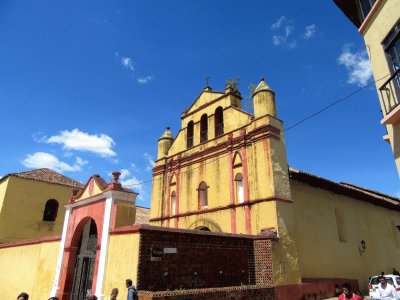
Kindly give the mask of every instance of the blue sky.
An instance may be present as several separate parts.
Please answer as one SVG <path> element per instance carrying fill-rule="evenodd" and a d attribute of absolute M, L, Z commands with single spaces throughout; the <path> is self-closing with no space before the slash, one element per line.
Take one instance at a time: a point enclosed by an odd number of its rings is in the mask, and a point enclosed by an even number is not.
<path fill-rule="evenodd" d="M 222 91 L 227 78 L 240 77 L 239 89 L 246 97 L 249 84 L 257 84 L 261 75 L 276 92 L 278 115 L 287 127 L 373 80 L 371 75 L 362 37 L 332 1 L 182 1 L 80 1 L 73 3 L 62 1 L 17 1 L 5 0 L 0 2 L 0 86 L 1 120 L 0 175 L 48 166 L 83 183 L 93 174 L 99 174 L 108 180 L 111 171 L 124 170 L 122 180 L 127 184 L 151 180 L 151 167 L 157 151 L 157 140 L 168 125 L 176 135 L 180 127 L 180 113 L 192 103 L 205 85 L 204 76 L 210 76 L 209 84 L 215 91 Z M 375 88 L 367 88 L 358 94 L 285 133 L 289 164 L 293 167 L 336 181 L 345 181 L 394 195 L 400 195 L 399 180 L 390 146 L 381 139 L 386 130 L 380 124 L 381 115 Z M 140 192 L 139 205 L 150 206 L 151 182 L 132 188 Z"/>

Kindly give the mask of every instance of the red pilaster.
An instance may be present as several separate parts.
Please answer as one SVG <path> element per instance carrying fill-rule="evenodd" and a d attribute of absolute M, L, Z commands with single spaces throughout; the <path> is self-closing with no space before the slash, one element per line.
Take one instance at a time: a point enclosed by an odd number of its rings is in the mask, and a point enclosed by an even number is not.
<path fill-rule="evenodd" d="M 248 175 L 247 154 L 246 147 L 244 144 L 241 149 L 242 162 L 243 174 L 243 181 L 244 197 L 244 201 L 246 204 L 244 208 L 245 210 L 245 222 L 246 234 L 251 234 L 251 214 L 249 202 L 249 194 Z"/>
<path fill-rule="evenodd" d="M 170 184 L 171 176 L 170 171 L 168 171 L 167 176 L 167 181 L 166 198 L 166 209 L 165 207 L 166 213 L 166 217 L 169 217 L 170 215 Z M 169 227 L 170 225 L 170 221 L 168 218 L 166 221 L 166 227 Z"/>
<path fill-rule="evenodd" d="M 98 240 L 96 255 L 94 267 L 93 278 L 92 290 L 94 294 L 94 291 L 96 291 L 97 279 L 99 264 L 100 255 L 101 243 L 101 236 Z"/>
<path fill-rule="evenodd" d="M 176 174 L 176 199 L 175 197 L 176 205 L 176 215 L 179 215 L 179 201 L 180 189 L 179 191 L 180 185 L 180 168 L 178 168 L 175 174 Z M 175 228 L 178 228 L 179 226 L 179 217 L 176 217 L 175 220 Z"/>
<path fill-rule="evenodd" d="M 228 158 L 229 168 L 229 173 L 230 193 L 230 204 L 234 205 L 235 203 L 234 183 L 233 164 L 232 152 L 229 152 Z M 230 207 L 231 227 L 231 233 L 236 233 L 236 209 L 237 208 L 233 207 L 231 209 Z"/>

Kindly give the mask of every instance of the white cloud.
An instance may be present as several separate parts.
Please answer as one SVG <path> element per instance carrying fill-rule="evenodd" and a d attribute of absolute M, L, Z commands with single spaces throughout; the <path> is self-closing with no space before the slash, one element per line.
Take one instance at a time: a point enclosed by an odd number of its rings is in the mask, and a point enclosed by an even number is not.
<path fill-rule="evenodd" d="M 139 193 L 138 197 L 136 198 L 140 201 L 142 201 L 146 199 L 147 197 L 147 193 L 145 190 L 141 180 L 137 179 L 136 177 L 132 175 L 128 179 L 121 181 L 122 186 L 126 187 L 133 190 L 135 192 Z"/>
<path fill-rule="evenodd" d="M 155 77 L 151 75 L 149 76 L 148 76 L 137 78 L 137 82 L 141 84 L 146 84 L 154 78 Z"/>
<path fill-rule="evenodd" d="M 64 130 L 58 135 L 52 136 L 45 141 L 47 143 L 53 143 L 62 144 L 64 149 L 68 151 L 73 150 L 78 151 L 91 152 L 96 154 L 102 157 L 112 157 L 117 155 L 111 148 L 116 144 L 111 137 L 107 135 L 103 134 L 97 135 L 93 135 L 83 132 L 78 129 L 73 129 L 72 131 Z"/>
<path fill-rule="evenodd" d="M 145 158 L 147 162 L 146 171 L 150 172 L 153 168 L 155 164 L 154 160 L 151 155 L 146 152 L 144 154 L 144 158 Z"/>
<path fill-rule="evenodd" d="M 352 53 L 350 45 L 346 45 L 343 50 L 337 61 L 339 65 L 344 65 L 348 71 L 348 78 L 347 82 L 351 84 L 356 84 L 359 86 L 365 86 L 372 77 L 372 72 L 368 56 L 366 51 L 359 51 Z"/>
<path fill-rule="evenodd" d="M 314 24 L 310 25 L 306 27 L 305 26 L 305 31 L 303 35 L 304 40 L 305 39 L 308 39 L 313 38 L 316 34 L 317 28 L 316 30 L 316 25 Z"/>
<path fill-rule="evenodd" d="M 274 22 L 271 26 L 272 29 L 279 29 L 285 21 L 286 23 L 287 21 L 287 20 L 285 16 L 282 16 Z"/>
<path fill-rule="evenodd" d="M 137 166 L 135 165 L 137 164 L 131 163 L 131 167 L 133 171 L 134 172 L 138 172 L 139 170 Z"/>
<path fill-rule="evenodd" d="M 279 31 L 278 33 L 273 35 L 272 38 L 272 42 L 275 46 L 286 45 L 287 47 L 292 49 L 297 47 L 297 45 L 296 41 L 289 38 L 291 34 L 294 30 L 293 22 L 282 15 L 281 17 L 274 22 L 271 26 L 271 29 L 275 31 Z"/>
<path fill-rule="evenodd" d="M 33 154 L 28 154 L 26 158 L 21 162 L 25 167 L 32 168 L 48 168 L 61 173 L 67 171 L 73 172 L 76 171 L 81 171 L 81 166 L 78 162 L 82 163 L 83 160 L 77 158 L 77 164 L 71 165 L 61 161 L 55 156 L 49 153 L 41 152 L 37 152 Z"/>
<path fill-rule="evenodd" d="M 131 58 L 127 57 L 122 57 L 121 60 L 121 64 L 126 68 L 132 71 L 134 71 L 134 68 L 133 63 Z"/>
<path fill-rule="evenodd" d="M 76 164 L 82 166 L 88 164 L 88 161 L 83 159 L 79 157 L 76 157 Z"/>
<path fill-rule="evenodd" d="M 48 136 L 45 136 L 43 132 L 35 132 L 32 136 L 34 141 L 38 143 L 42 143 L 46 141 L 47 137 Z"/>

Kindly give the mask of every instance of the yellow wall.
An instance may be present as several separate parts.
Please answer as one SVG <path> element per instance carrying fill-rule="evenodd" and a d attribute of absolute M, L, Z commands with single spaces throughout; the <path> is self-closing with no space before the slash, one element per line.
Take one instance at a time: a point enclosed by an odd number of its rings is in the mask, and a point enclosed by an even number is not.
<path fill-rule="evenodd" d="M 373 72 L 375 80 L 377 80 L 391 73 L 388 62 L 386 58 L 382 43 L 388 34 L 399 20 L 400 1 L 396 0 L 384 0 L 374 17 L 364 31 L 364 37 L 366 46 L 368 51 Z M 387 129 L 390 141 L 395 158 L 397 168 L 400 175 L 400 123 L 396 125 L 388 125 Z M 376 83 L 382 112 L 385 111 L 379 89 L 389 77 L 386 78 Z"/>
<path fill-rule="evenodd" d="M 105 282 L 103 292 L 105 296 L 110 295 L 112 288 L 119 288 L 119 294 L 118 299 L 126 299 L 127 295 L 127 290 L 125 286 L 125 280 L 130 278 L 136 287 L 139 247 L 140 234 L 132 234 L 112 235 L 110 236 L 107 261 L 105 272 Z"/>
<path fill-rule="evenodd" d="M 7 189 L 8 183 L 10 178 L 9 177 L 0 182 L 0 213 L 1 213 Z M 0 239 L 1 241 L 1 237 L 0 235 Z"/>
<path fill-rule="evenodd" d="M 30 299 L 48 299 L 53 284 L 55 273 L 60 242 L 48 242 L 39 244 L 6 248 L 0 249 L 0 287 L 2 299 L 15 299 L 20 292 L 26 292 L 30 295 Z"/>
<path fill-rule="evenodd" d="M 93 177 L 92 177 L 86 186 L 86 187 L 80 196 L 75 199 L 75 202 L 78 201 L 86 199 L 100 194 L 103 193 L 102 189 L 99 187 L 97 183 Z M 89 186 L 91 181 L 93 181 L 93 189 L 91 195 Z"/>
<path fill-rule="evenodd" d="M 3 202 L 0 213 L 0 242 L 4 242 L 35 238 L 46 236 L 52 236 L 61 234 L 65 212 L 64 204 L 71 195 L 73 188 L 64 186 L 10 176 L 9 178 L 0 184 L 0 203 Z M 59 206 L 56 220 L 53 222 L 43 221 L 43 214 L 46 202 L 50 199 L 58 200 Z M 4 187 L 7 183 L 6 193 L 4 199 Z"/>
<path fill-rule="evenodd" d="M 400 269 L 400 246 L 399 241 L 400 235 L 398 230 L 393 231 L 394 224 L 400 224 L 400 213 L 362 201 L 303 184 L 293 180 L 291 184 L 297 235 L 296 242 L 300 265 L 302 278 L 345 278 L 358 279 L 361 289 L 366 290 L 368 283 L 368 277 L 380 274 L 380 272 L 391 273 L 393 267 Z M 337 207 L 343 212 L 347 243 L 339 240 L 335 211 Z M 366 241 L 366 251 L 360 256 L 359 247 L 361 240 Z"/>

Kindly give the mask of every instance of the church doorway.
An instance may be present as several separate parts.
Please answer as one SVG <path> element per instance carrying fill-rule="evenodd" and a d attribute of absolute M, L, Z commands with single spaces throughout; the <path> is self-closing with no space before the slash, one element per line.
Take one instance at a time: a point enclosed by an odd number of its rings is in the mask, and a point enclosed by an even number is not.
<path fill-rule="evenodd" d="M 93 283 L 93 279 L 96 256 L 98 235 L 97 234 L 97 228 L 94 220 L 90 219 L 84 226 L 79 242 L 77 255 L 75 265 L 71 295 L 71 300 L 83 300 L 87 297 L 92 295 L 94 291 L 92 289 Z"/>

